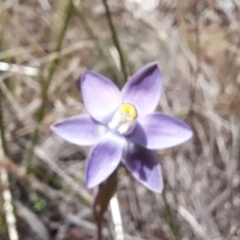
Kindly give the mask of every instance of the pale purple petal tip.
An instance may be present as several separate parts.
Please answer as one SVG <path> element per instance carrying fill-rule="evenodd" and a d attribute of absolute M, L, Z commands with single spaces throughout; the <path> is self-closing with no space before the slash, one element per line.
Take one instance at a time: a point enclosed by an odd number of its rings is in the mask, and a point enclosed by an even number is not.
<path fill-rule="evenodd" d="M 88 146 L 93 145 L 99 142 L 100 140 L 104 135 L 106 131 L 106 129 L 104 126 L 100 125 L 93 120 L 88 114 L 85 114 L 81 115 L 77 115 L 66 119 L 51 126 L 52 131 L 59 136 L 65 140 L 71 143 L 84 146 Z"/>
<path fill-rule="evenodd" d="M 183 143 L 187 141 L 191 138 L 193 134 L 192 129 L 188 125 L 181 121 L 173 117 L 160 113 L 156 112 L 145 116 L 139 119 L 136 127 L 133 132 L 128 138 L 132 141 L 141 145 L 149 149 L 163 149 L 172 147 Z"/>
<path fill-rule="evenodd" d="M 162 79 L 161 75 L 160 70 L 157 63 L 150 63 L 135 73 L 129 81 L 127 82 L 122 90 L 122 95 L 124 103 L 128 103 L 132 104 L 137 108 L 139 115 L 144 115 L 153 112 L 156 108 L 158 104 L 160 98 L 162 86 Z"/>
<path fill-rule="evenodd" d="M 114 134 L 110 132 L 108 132 L 100 142 L 94 148 L 89 156 L 87 164 L 86 173 L 86 184 L 88 188 L 92 188 L 100 184 L 110 176 L 118 166 L 121 160 L 124 146 L 125 144 L 125 139 L 120 136 Z"/>
<path fill-rule="evenodd" d="M 94 119 L 103 123 L 106 123 L 122 102 L 120 92 L 116 85 L 112 81 L 105 77 L 99 74 L 92 71 L 86 71 L 83 75 L 81 79 L 81 87 L 83 100 L 85 105 L 86 109 Z"/>
<path fill-rule="evenodd" d="M 154 151 L 148 150 L 138 145 L 130 144 L 129 145 L 125 153 L 123 158 L 123 162 L 132 175 L 141 183 L 147 188 L 152 191 L 159 193 L 161 193 L 163 189 L 163 180 L 161 168 L 159 163 L 158 162 Z"/>

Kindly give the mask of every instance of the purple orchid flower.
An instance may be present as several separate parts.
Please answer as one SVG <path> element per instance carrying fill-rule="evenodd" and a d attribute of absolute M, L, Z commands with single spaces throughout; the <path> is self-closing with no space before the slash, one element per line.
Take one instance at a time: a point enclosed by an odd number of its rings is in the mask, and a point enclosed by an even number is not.
<path fill-rule="evenodd" d="M 162 113 L 154 112 L 159 102 L 162 86 L 162 80 L 160 71 L 157 63 L 152 63 L 147 65 L 134 74 L 130 80 L 125 85 L 121 92 L 112 81 L 97 73 L 90 71 L 86 71 L 82 77 L 81 82 L 82 97 L 88 114 L 77 115 L 66 119 L 53 125 L 52 129 L 57 135 L 70 142 L 78 145 L 87 146 L 95 145 L 88 157 L 86 171 L 86 184 L 88 188 L 92 188 L 98 185 L 108 178 L 118 166 L 121 161 L 137 180 L 149 189 L 155 192 L 161 192 L 163 188 L 163 179 L 160 164 L 159 164 L 154 150 L 159 149 L 164 149 L 178 145 L 190 139 L 193 133 L 190 127 L 181 121 L 177 119 Z"/>

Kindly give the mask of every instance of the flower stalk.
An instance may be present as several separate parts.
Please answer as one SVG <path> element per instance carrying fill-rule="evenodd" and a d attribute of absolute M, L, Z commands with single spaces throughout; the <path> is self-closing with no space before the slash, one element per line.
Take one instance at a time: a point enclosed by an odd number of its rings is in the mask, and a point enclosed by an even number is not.
<path fill-rule="evenodd" d="M 119 40 L 118 35 L 112 20 L 111 14 L 108 3 L 108 0 L 102 0 L 105 9 L 106 19 L 107 19 L 110 31 L 111 31 L 112 37 L 113 42 L 118 52 L 120 60 L 121 70 L 123 74 L 125 82 L 127 81 L 128 73 L 126 59 L 125 55 L 123 51 Z"/>
<path fill-rule="evenodd" d="M 96 195 L 93 206 L 93 216 L 95 220 L 97 227 L 97 239 L 100 240 L 102 239 L 102 222 L 104 214 L 105 213 L 110 202 L 116 191 L 118 181 L 117 176 L 117 171 L 114 171 L 108 178 L 104 183 L 100 184 L 97 195 Z"/>
<path fill-rule="evenodd" d="M 115 83 L 117 83 L 119 77 L 115 70 L 115 66 L 105 49 L 106 47 L 101 40 L 97 35 L 94 30 L 93 30 L 88 18 L 86 17 L 84 13 L 84 9 L 80 11 L 75 5 L 75 13 L 79 18 L 83 26 L 89 37 L 94 43 L 95 47 L 99 54 L 100 59 L 105 62 L 106 65 L 109 66 L 110 73 L 113 77 L 115 81 Z"/>

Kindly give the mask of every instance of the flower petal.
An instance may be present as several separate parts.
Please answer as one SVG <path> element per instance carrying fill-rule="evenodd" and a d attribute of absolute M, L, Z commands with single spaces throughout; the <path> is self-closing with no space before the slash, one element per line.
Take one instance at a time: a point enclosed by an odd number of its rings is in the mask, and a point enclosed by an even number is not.
<path fill-rule="evenodd" d="M 84 115 L 77 115 L 66 119 L 51 126 L 51 128 L 55 134 L 59 135 L 61 137 L 65 140 L 71 143 L 84 146 L 88 146 L 93 145 L 99 142 L 100 140 L 104 135 L 106 131 L 106 128 L 95 121 L 87 114 L 82 114 Z"/>
<path fill-rule="evenodd" d="M 124 103 L 129 103 L 133 105 L 137 108 L 139 115 L 144 115 L 153 112 L 156 108 L 158 104 L 160 97 L 161 92 L 162 82 L 160 70 L 157 63 L 150 63 L 141 69 L 136 73 L 132 77 L 125 85 L 122 91 L 122 95 Z"/>
<path fill-rule="evenodd" d="M 138 123 L 135 128 L 131 135 L 127 137 L 134 142 L 139 144 L 149 149 L 163 149 L 175 146 L 184 143 L 192 137 L 193 133 L 191 129 L 188 125 L 181 121 L 168 115 L 156 112 L 145 116 L 141 118 L 139 118 Z"/>
<path fill-rule="evenodd" d="M 130 143 L 124 155 L 123 160 L 124 163 L 127 168 L 137 180 L 141 183 L 147 188 L 155 192 L 161 193 L 163 189 L 163 180 L 161 168 L 159 163 L 158 163 L 156 155 L 154 151 L 146 149 L 138 145 L 131 143 Z"/>
<path fill-rule="evenodd" d="M 88 188 L 92 188 L 98 185 L 104 181 L 108 177 L 112 174 L 119 164 L 121 160 L 124 146 L 126 142 L 125 138 L 122 137 L 115 134 L 111 132 L 108 132 L 104 137 L 92 151 L 89 157 L 86 170 L 86 184 Z"/>
<path fill-rule="evenodd" d="M 85 105 L 86 109 L 94 119 L 103 123 L 106 123 L 112 115 L 120 105 L 122 101 L 120 92 L 116 85 L 111 81 L 105 77 L 97 73 L 90 71 L 86 71 L 83 76 L 81 80 L 81 87 L 83 100 Z"/>

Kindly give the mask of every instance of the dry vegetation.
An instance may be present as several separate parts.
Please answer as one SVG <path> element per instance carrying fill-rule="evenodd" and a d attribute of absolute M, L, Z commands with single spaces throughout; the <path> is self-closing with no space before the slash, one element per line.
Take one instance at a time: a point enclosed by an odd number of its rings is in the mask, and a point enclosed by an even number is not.
<path fill-rule="evenodd" d="M 240 0 L 191 0 L 179 1 L 161 0 L 158 9 L 149 14 L 125 0 L 109 1 L 112 17 L 128 62 L 128 70 L 130 74 L 148 62 L 158 61 L 163 73 L 164 91 L 158 109 L 175 115 L 189 123 L 194 130 L 194 138 L 189 142 L 174 149 L 159 152 L 159 158 L 164 172 L 165 190 L 162 195 L 151 194 L 123 171 L 118 187 L 118 196 L 126 239 L 147 240 L 201 239 L 206 240 L 240 240 L 240 125 L 240 6 Z M 64 26 L 68 1 L 54 0 L 2 0 L 0 6 L 0 97 L 4 118 L 7 153 L 4 165 L 7 170 L 17 218 L 17 227 L 20 240 L 31 239 L 53 240 L 94 239 L 95 227 L 91 214 L 91 204 L 95 192 L 86 190 L 84 183 L 84 174 L 85 160 L 88 149 L 70 145 L 52 134 L 49 129 L 49 125 L 57 120 L 85 111 L 78 93 L 79 77 L 87 68 L 98 71 L 122 85 L 124 78 L 119 66 L 118 52 L 114 46 L 101 1 L 75 1 L 75 7 L 70 16 L 60 53 L 56 52 L 56 47 L 61 41 L 59 33 Z M 0 240 L 9 239 L 4 209 L 0 207 Z M 105 239 L 114 239 L 111 217 L 108 212 L 104 226 Z M 32 136 L 37 127 L 39 132 L 32 158 L 30 152 L 32 144 Z M 49 80 L 48 98 L 43 99 L 42 90 Z M 44 102 L 44 116 L 39 117 L 39 109 Z"/>

